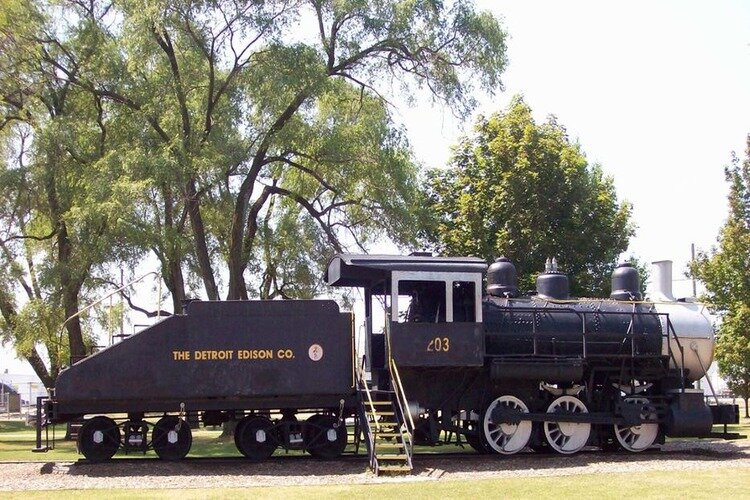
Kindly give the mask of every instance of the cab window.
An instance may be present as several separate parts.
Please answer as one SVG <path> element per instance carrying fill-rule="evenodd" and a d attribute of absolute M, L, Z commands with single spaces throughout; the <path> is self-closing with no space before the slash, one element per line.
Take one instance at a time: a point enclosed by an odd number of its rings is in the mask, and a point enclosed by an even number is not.
<path fill-rule="evenodd" d="M 446 283 L 441 281 L 422 281 L 405 280 L 399 281 L 398 288 L 399 322 L 446 323 Z"/>
<path fill-rule="evenodd" d="M 453 322 L 475 322 L 476 318 L 476 310 L 475 306 L 476 296 L 476 283 L 468 281 L 453 281 L 452 286 L 452 295 L 453 317 Z"/>

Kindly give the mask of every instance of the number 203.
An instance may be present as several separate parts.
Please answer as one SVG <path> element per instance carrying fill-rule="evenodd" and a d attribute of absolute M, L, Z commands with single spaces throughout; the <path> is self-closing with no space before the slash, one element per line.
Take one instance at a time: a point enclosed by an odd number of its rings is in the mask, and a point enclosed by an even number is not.
<path fill-rule="evenodd" d="M 450 339 L 446 337 L 435 337 L 429 341 L 427 348 L 427 352 L 446 352 L 450 350 Z"/>

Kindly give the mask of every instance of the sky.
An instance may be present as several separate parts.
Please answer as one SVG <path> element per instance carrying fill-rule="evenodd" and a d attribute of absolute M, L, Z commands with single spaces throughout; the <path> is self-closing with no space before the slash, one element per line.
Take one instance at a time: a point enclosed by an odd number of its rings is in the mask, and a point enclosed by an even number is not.
<path fill-rule="evenodd" d="M 510 37 L 508 41 L 509 66 L 503 78 L 505 90 L 493 96 L 483 96 L 474 115 L 502 111 L 515 94 L 522 94 L 539 122 L 553 113 L 587 154 L 588 161 L 600 163 L 606 173 L 613 177 L 619 198 L 633 203 L 633 220 L 638 228 L 626 255 L 634 254 L 645 261 L 674 260 L 674 278 L 683 278 L 693 242 L 699 250 L 710 250 L 727 213 L 726 195 L 728 191 L 723 172 L 734 150 L 742 157 L 750 127 L 750 1 L 641 1 L 621 2 L 579 1 L 572 2 L 501 0 L 477 2 L 502 18 Z M 428 166 L 445 166 L 451 147 L 462 134 L 470 133 L 475 116 L 461 120 L 425 102 L 417 108 L 399 111 L 418 159 Z M 675 292 L 681 286 L 690 284 L 675 282 Z"/>
<path fill-rule="evenodd" d="M 477 6 L 500 16 L 509 35 L 508 46 L 509 66 L 503 78 L 505 90 L 494 95 L 478 95 L 480 103 L 473 116 L 459 118 L 423 99 L 413 107 L 399 106 L 395 116 L 405 126 L 417 159 L 426 167 L 445 166 L 452 146 L 463 134 L 470 133 L 476 114 L 490 114 L 505 108 L 514 94 L 522 94 L 540 122 L 553 113 L 567 129 L 570 137 L 580 143 L 590 162 L 598 162 L 614 180 L 619 198 L 633 203 L 633 220 L 638 229 L 625 255 L 634 255 L 645 261 L 673 259 L 676 296 L 690 295 L 690 282 L 680 279 L 690 258 L 691 242 L 700 250 L 710 250 L 727 213 L 726 195 L 728 190 L 722 174 L 734 151 L 742 157 L 750 127 L 750 1 L 634 1 L 629 2 L 490 0 L 477 2 Z M 29 373 L 30 368 L 4 349 L 0 353 L 0 372 Z"/>

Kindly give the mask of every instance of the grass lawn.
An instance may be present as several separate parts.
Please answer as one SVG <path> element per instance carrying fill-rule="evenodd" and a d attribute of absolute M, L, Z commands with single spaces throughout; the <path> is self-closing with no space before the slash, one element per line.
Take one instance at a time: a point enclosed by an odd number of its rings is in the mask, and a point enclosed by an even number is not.
<path fill-rule="evenodd" d="M 26 426 L 24 422 L 0 420 L 0 461 L 40 461 L 44 462 L 59 461 L 74 461 L 84 457 L 77 453 L 75 442 L 62 439 L 65 434 L 65 425 L 57 426 L 55 433 L 57 438 L 54 449 L 44 453 L 35 453 L 31 451 L 35 444 L 35 431 L 33 427 Z M 198 457 L 226 457 L 241 456 L 235 445 L 232 437 L 222 437 L 220 428 L 215 429 L 193 429 L 193 443 L 189 456 Z M 461 452 L 471 449 L 467 446 L 463 448 L 452 445 L 446 445 L 437 447 L 415 447 L 415 453 L 454 452 Z M 750 419 L 743 417 L 739 425 L 728 426 L 728 431 L 750 436 Z M 117 456 L 139 457 L 144 455 L 138 453 L 129 455 L 119 452 Z M 146 456 L 151 457 L 155 456 L 154 451 L 149 451 Z M 350 445 L 346 451 L 354 451 L 354 446 Z M 286 454 L 284 450 L 277 450 L 276 454 Z M 718 432 L 724 429 L 717 426 L 713 429 Z M 290 455 L 302 453 L 297 451 L 289 451 Z M 360 448 L 360 452 L 365 454 L 364 448 Z M 50 439 L 52 435 L 52 429 L 50 429 Z M 688 440 L 692 438 L 679 438 Z M 350 443 L 352 438 L 350 434 Z"/>
<path fill-rule="evenodd" d="M 35 453 L 31 451 L 35 446 L 35 429 L 19 421 L 0 421 L 0 461 L 41 461 L 45 462 L 58 461 L 73 461 L 83 458 L 77 451 L 75 441 L 64 441 L 65 429 L 64 425 L 57 426 L 55 432 L 57 439 L 55 443 L 55 449 L 44 453 Z M 205 429 L 193 430 L 193 444 L 191 449 L 190 456 L 200 456 L 204 457 L 219 456 L 240 456 L 232 438 L 221 437 L 221 428 L 217 430 Z M 126 455 L 120 451 L 117 456 L 139 457 L 144 455 L 138 453 Z M 154 457 L 155 453 L 151 451 L 145 456 Z M 50 429 L 50 440 L 52 436 L 52 429 Z"/>
<path fill-rule="evenodd" d="M 718 498 L 746 498 L 750 487 L 750 474 L 743 468 L 726 468 L 718 470 L 698 470 L 642 473 L 635 476 L 631 474 L 593 474 L 557 477 L 544 477 L 450 481 L 436 481 L 404 482 L 385 484 L 353 485 L 305 486 L 204 489 L 179 490 L 181 500 L 197 498 L 295 498 L 316 499 L 339 498 L 363 498 L 371 499 L 405 497 L 412 499 L 433 498 L 517 498 L 552 499 L 569 498 L 584 499 L 623 498 L 656 499 L 668 498 L 691 499 Z M 54 491 L 55 498 L 106 498 L 110 500 L 140 498 L 175 498 L 175 490 L 86 490 Z M 50 491 L 18 493 L 17 497 L 32 498 L 49 498 Z"/>

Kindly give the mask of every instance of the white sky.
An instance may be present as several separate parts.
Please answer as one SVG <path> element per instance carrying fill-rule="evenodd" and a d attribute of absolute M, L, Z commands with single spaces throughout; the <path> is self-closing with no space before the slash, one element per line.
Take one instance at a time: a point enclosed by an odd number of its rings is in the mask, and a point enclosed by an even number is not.
<path fill-rule="evenodd" d="M 485 0 L 477 4 L 501 16 L 511 37 L 508 44 L 510 64 L 503 78 L 506 90 L 492 98 L 485 96 L 476 112 L 485 114 L 504 109 L 514 94 L 522 93 L 540 121 L 552 113 L 581 144 L 591 162 L 600 162 L 607 173 L 614 177 L 619 197 L 633 203 L 637 232 L 628 252 L 648 261 L 664 259 L 675 260 L 674 278 L 679 279 L 690 257 L 690 243 L 707 250 L 713 244 L 726 214 L 726 187 L 722 168 L 729 162 L 731 150 L 744 156 L 745 138 L 750 131 L 750 1 L 632 1 L 628 2 Z M 460 135 L 471 130 L 473 116 L 460 122 L 447 111 L 431 107 L 427 102 L 399 111 L 418 159 L 426 166 L 443 166 Z M 30 368 L 4 349 L 0 353 L 0 372 L 29 373 Z M 688 282 L 675 282 L 676 296 L 689 294 Z"/>
<path fill-rule="evenodd" d="M 675 261 L 674 278 L 681 278 L 690 257 L 690 244 L 707 251 L 714 244 L 727 210 L 723 167 L 729 163 L 732 150 L 744 156 L 746 134 L 750 133 L 750 1 L 633 1 L 629 2 L 485 0 L 477 4 L 501 16 L 510 35 L 508 46 L 510 64 L 504 76 L 505 91 L 492 98 L 484 97 L 477 112 L 487 114 L 504 109 L 514 94 L 521 93 L 540 122 L 553 113 L 581 145 L 590 161 L 601 163 L 605 172 L 614 177 L 618 196 L 634 204 L 633 219 L 638 228 L 627 253 L 648 261 L 667 259 Z M 428 166 L 443 166 L 459 136 L 472 130 L 473 116 L 460 123 L 449 114 L 426 105 L 400 111 L 418 158 Z M 682 283 L 675 283 L 676 293 Z"/>

